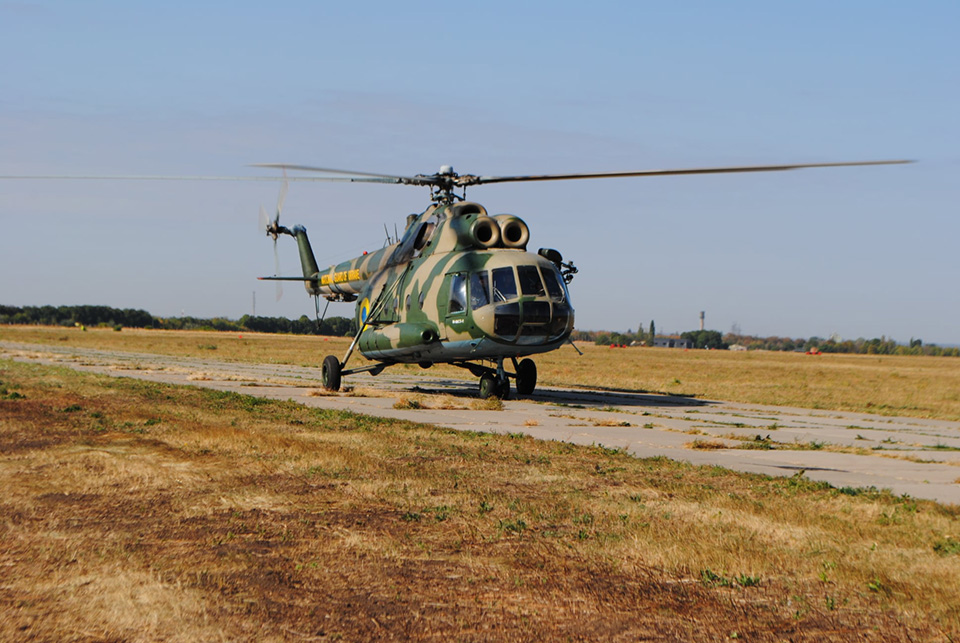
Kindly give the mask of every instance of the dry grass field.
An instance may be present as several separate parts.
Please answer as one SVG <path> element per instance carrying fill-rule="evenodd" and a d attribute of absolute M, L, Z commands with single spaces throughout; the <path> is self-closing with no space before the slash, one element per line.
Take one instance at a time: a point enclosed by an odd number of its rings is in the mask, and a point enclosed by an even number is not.
<path fill-rule="evenodd" d="M 949 357 L 847 355 L 827 354 L 815 356 L 794 353 L 762 352 L 692 351 L 649 348 L 614 349 L 582 344 L 583 357 L 569 347 L 536 358 L 541 384 L 574 387 L 591 387 L 644 392 L 656 392 L 738 402 L 943 419 L 960 420 L 960 359 Z M 280 363 L 319 367 L 325 354 L 344 355 L 349 339 L 300 336 L 228 333 L 92 329 L 88 331 L 50 327 L 20 327 L 0 326 L 0 340 L 58 344 L 213 358 L 229 361 Z M 471 377 L 464 370 L 451 367 L 434 367 L 429 374 L 444 372 L 456 377 Z M 417 366 L 407 366 L 409 372 L 422 372 Z"/>
<path fill-rule="evenodd" d="M 957 640 L 960 628 L 960 509 L 876 492 L 831 488 L 802 477 L 774 479 L 657 459 L 636 459 L 616 450 L 480 433 L 462 433 L 231 394 L 0 360 L 0 640 L 82 641 L 225 640 L 510 640 Z M 215 352 L 218 358 L 252 359 L 251 354 L 302 363 L 318 354 L 316 339 L 151 333 L 77 333 L 62 341 L 128 342 L 126 350 Z M 683 379 L 702 365 L 682 355 L 677 388 L 699 385 Z M 570 377 L 545 359 L 545 379 Z M 587 365 L 612 359 L 595 348 L 585 358 Z M 637 351 L 638 364 L 659 358 L 659 351 Z"/>

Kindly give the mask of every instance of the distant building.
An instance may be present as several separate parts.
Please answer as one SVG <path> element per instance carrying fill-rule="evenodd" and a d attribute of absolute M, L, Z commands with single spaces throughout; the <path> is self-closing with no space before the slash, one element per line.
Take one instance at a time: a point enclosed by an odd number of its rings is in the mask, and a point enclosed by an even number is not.
<path fill-rule="evenodd" d="M 695 346 L 692 341 L 688 339 L 663 337 L 657 337 L 654 341 L 654 346 L 657 347 L 674 348 L 691 349 Z"/>

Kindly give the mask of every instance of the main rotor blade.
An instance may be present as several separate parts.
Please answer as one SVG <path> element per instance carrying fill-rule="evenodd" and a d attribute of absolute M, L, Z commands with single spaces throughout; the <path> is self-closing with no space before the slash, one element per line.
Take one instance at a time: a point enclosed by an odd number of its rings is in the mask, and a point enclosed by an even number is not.
<path fill-rule="evenodd" d="M 409 177 L 366 172 L 343 170 L 339 169 L 323 168 L 313 166 L 294 164 L 270 163 L 259 163 L 257 164 L 251 164 L 250 167 L 254 167 L 271 168 L 287 170 L 294 170 L 346 175 L 360 177 L 371 177 L 401 180 Z"/>
<path fill-rule="evenodd" d="M 313 177 L 307 176 L 284 177 L 280 176 L 193 176 L 185 175 L 181 176 L 151 175 L 0 175 L 0 180 L 113 180 L 136 181 L 235 181 L 239 182 L 246 181 L 276 182 L 285 180 L 289 181 L 312 182 L 362 182 L 395 183 L 402 182 L 392 177 L 384 178 Z"/>
<path fill-rule="evenodd" d="M 743 166 L 729 166 L 698 168 L 650 170 L 623 172 L 514 176 L 465 176 L 461 179 L 468 179 L 462 184 L 469 185 L 493 183 L 562 180 L 656 176 L 732 173 L 794 170 L 794 169 L 857 166 L 901 164 L 915 162 L 910 160 L 881 160 L 873 161 L 820 163 L 777 165 Z"/>
<path fill-rule="evenodd" d="M 301 176 L 288 177 L 276 176 L 202 176 L 176 175 L 0 175 L 0 180 L 119 180 L 142 181 L 271 181 L 379 183 L 427 186 L 466 186 L 494 183 L 631 177 L 782 171 L 795 169 L 902 164 L 915 162 L 911 160 L 881 160 L 873 161 L 748 166 L 736 166 L 592 173 L 511 176 L 439 175 L 420 175 L 409 177 L 285 164 L 259 164 L 255 167 L 264 167 L 333 173 L 346 175 L 323 177 Z"/>

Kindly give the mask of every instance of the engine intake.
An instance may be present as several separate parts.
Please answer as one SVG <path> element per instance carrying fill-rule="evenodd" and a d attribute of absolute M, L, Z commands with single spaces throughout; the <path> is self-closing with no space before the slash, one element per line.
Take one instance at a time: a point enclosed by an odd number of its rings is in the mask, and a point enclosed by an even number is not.
<path fill-rule="evenodd" d="M 508 214 L 501 214 L 494 217 L 499 226 L 501 240 L 504 247 L 516 249 L 525 249 L 530 237 L 529 229 L 526 223 L 518 217 Z"/>
<path fill-rule="evenodd" d="M 494 247 L 500 243 L 501 239 L 501 230 L 494 219 L 486 216 L 480 216 L 474 222 L 470 228 L 470 234 L 477 246 L 484 248 L 489 248 Z"/>

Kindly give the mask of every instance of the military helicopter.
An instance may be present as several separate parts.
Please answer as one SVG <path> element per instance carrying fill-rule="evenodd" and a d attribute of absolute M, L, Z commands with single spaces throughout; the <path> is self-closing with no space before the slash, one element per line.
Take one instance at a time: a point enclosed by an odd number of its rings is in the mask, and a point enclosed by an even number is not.
<path fill-rule="evenodd" d="M 256 164 L 260 167 L 283 169 L 284 181 L 275 217 L 268 221 L 262 212 L 265 233 L 276 241 L 281 234 L 293 237 L 298 245 L 303 277 L 262 277 L 267 280 L 302 281 L 309 294 L 329 302 L 356 302 L 356 334 L 343 359 L 328 354 L 322 363 L 321 380 L 326 390 L 339 391 L 343 377 L 363 372 L 376 375 L 392 364 L 418 364 L 425 369 L 441 362 L 464 368 L 479 378 L 480 397 L 509 397 L 511 378 L 519 395 L 532 395 L 537 383 L 537 368 L 530 356 L 558 349 L 568 342 L 574 326 L 574 311 L 568 287 L 578 269 L 555 248 L 527 251 L 531 231 L 523 220 L 512 214 L 490 214 L 481 204 L 466 200 L 466 187 L 495 183 L 774 171 L 800 169 L 909 163 L 901 160 L 697 168 L 619 172 L 514 176 L 481 176 L 457 173 L 448 164 L 432 175 L 398 176 L 288 164 Z M 284 227 L 278 223 L 286 188 L 286 171 L 304 171 L 327 175 L 293 178 L 299 180 L 397 184 L 429 187 L 432 203 L 421 213 L 408 215 L 402 236 L 381 249 L 320 270 L 303 226 Z M 374 364 L 347 369 L 348 361 L 356 349 Z"/>

